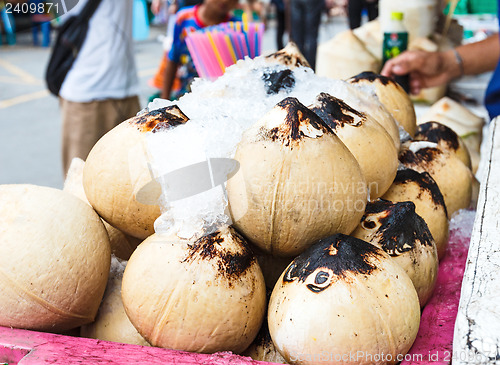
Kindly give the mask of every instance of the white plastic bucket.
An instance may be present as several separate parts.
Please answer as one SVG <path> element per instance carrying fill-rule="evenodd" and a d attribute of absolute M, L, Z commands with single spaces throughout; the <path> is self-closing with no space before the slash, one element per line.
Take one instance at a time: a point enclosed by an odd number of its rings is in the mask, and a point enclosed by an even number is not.
<path fill-rule="evenodd" d="M 427 37 L 433 34 L 436 26 L 437 18 L 440 7 L 440 0 L 380 0 L 379 5 L 379 13 L 382 30 L 386 29 L 389 23 L 391 12 L 402 12 L 404 16 L 403 22 L 406 28 L 409 33 L 410 41 L 420 37 Z"/>

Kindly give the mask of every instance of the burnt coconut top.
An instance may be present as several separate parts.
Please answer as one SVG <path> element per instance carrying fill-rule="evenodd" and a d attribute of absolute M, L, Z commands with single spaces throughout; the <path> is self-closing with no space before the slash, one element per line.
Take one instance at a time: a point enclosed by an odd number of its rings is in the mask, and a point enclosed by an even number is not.
<path fill-rule="evenodd" d="M 456 150 L 459 148 L 459 136 L 450 128 L 442 124 L 437 122 L 432 121 L 430 122 L 424 123 L 418 126 L 417 131 L 415 135 L 414 140 L 427 141 L 437 143 L 443 142 L 449 149 Z"/>
<path fill-rule="evenodd" d="M 342 234 L 336 234 L 317 242 L 296 258 L 292 262 L 285 271 L 283 278 L 283 284 L 295 281 L 302 282 L 307 282 L 306 287 L 311 291 L 315 293 L 321 292 L 330 286 L 337 279 L 348 280 L 347 274 L 356 275 L 368 275 L 377 269 L 376 264 L 377 259 L 382 258 L 382 253 L 380 249 L 362 240 Z"/>
<path fill-rule="evenodd" d="M 338 128 L 342 128 L 345 124 L 357 127 L 361 126 L 366 120 L 366 116 L 364 113 L 357 111 L 347 104 L 342 100 L 330 95 L 326 93 L 320 93 L 316 98 L 315 103 L 309 108 L 315 113 L 334 131 Z"/>
<path fill-rule="evenodd" d="M 405 168 L 398 170 L 396 177 L 393 184 L 405 184 L 413 182 L 419 186 L 421 190 L 425 190 L 429 192 L 434 203 L 439 206 L 443 206 L 443 207 L 447 216 L 447 211 L 445 203 L 444 198 L 437 184 L 428 172 L 419 172 L 410 168 Z"/>
<path fill-rule="evenodd" d="M 436 160 L 443 154 L 442 150 L 436 147 L 423 147 L 414 152 L 408 148 L 402 150 L 399 155 L 399 161 L 404 165 L 408 167 L 419 166 L 423 163 L 423 164 L 427 164 Z M 415 141 L 414 143 L 418 143 L 421 141 Z"/>
<path fill-rule="evenodd" d="M 387 77 L 375 73 L 370 71 L 366 71 L 359 74 L 355 76 L 348 80 L 351 83 L 357 83 L 363 81 L 373 82 L 378 80 L 381 83 L 385 86 L 392 84 L 396 86 L 397 86 L 397 83 L 393 80 Z"/>
<path fill-rule="evenodd" d="M 397 256 L 414 248 L 417 241 L 422 245 L 427 246 L 432 246 L 433 242 L 432 236 L 424 220 L 415 211 L 415 206 L 413 202 L 392 202 L 381 199 L 367 203 L 365 214 L 362 218 L 361 222 L 361 226 L 370 231 L 377 228 L 372 237 L 373 243 L 377 243 L 383 250 L 391 256 Z"/>
<path fill-rule="evenodd" d="M 288 146 L 293 142 L 297 142 L 305 138 L 309 137 L 308 133 L 314 130 L 324 133 L 331 133 L 331 131 L 325 123 L 313 112 L 293 97 L 288 97 L 278 103 L 275 107 L 281 109 L 287 113 L 282 123 L 266 132 L 266 136 L 273 141 L 281 141 L 283 145 Z"/>
<path fill-rule="evenodd" d="M 297 46 L 293 42 L 289 42 L 289 44 L 284 48 L 270 55 L 266 56 L 266 59 L 275 60 L 279 63 L 287 66 L 292 68 L 300 66 L 309 67 L 310 69 L 310 65 L 305 58 L 301 55 L 299 50 Z"/>
<path fill-rule="evenodd" d="M 130 124 L 135 125 L 142 132 L 152 132 L 154 133 L 165 130 L 171 127 L 186 123 L 189 119 L 180 109 L 177 105 L 162 108 L 141 114 L 131 119 L 130 120 Z"/>
<path fill-rule="evenodd" d="M 238 250 L 234 252 L 229 251 L 224 244 L 224 238 L 221 232 L 219 231 L 203 236 L 197 240 L 191 245 L 188 245 L 188 254 L 182 262 L 192 262 L 196 260 L 205 260 L 214 262 L 217 266 L 218 270 L 218 274 L 228 279 L 237 279 L 244 274 L 256 259 L 254 255 L 242 237 L 233 229 L 229 228 L 233 239 L 238 246 Z"/>

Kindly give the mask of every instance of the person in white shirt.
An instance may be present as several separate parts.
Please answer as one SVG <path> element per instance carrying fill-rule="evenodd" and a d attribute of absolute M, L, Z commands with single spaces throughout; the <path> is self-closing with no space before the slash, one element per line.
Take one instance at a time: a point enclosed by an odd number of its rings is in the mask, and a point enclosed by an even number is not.
<path fill-rule="evenodd" d="M 62 156 L 64 173 L 68 171 L 69 165 L 74 157 L 85 159 L 96 142 L 108 131 L 123 121 L 135 115 L 140 109 L 139 96 L 139 84 L 135 62 L 132 34 L 132 22 L 133 0 L 102 0 L 89 22 L 89 27 L 86 38 L 75 62 L 67 75 L 60 91 L 60 104 L 62 115 Z M 78 4 L 69 14 L 80 11 L 88 0 L 80 0 Z"/>

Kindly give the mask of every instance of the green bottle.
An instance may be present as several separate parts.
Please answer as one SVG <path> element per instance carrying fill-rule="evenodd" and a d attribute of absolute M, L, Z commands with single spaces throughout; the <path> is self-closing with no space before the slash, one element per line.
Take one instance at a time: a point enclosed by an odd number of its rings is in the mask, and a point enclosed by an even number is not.
<path fill-rule="evenodd" d="M 408 33 L 403 23 L 403 12 L 391 12 L 390 22 L 384 30 L 382 64 L 383 66 L 389 59 L 397 56 L 406 50 L 408 46 Z M 408 93 L 409 89 L 409 78 L 407 74 L 403 76 L 396 76 L 395 79 Z"/>

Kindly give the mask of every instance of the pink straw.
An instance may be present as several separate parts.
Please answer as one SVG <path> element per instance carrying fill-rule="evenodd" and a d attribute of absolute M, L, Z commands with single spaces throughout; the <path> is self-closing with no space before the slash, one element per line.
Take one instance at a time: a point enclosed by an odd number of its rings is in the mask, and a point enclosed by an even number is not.
<path fill-rule="evenodd" d="M 200 77 L 206 78 L 208 75 L 208 73 L 205 68 L 200 55 L 198 52 L 197 48 L 194 46 L 192 38 L 188 36 L 186 39 L 186 43 L 188 47 L 188 49 L 193 59 L 194 64 L 197 71 Z"/>
<path fill-rule="evenodd" d="M 224 39 L 224 34 L 219 32 L 216 32 L 212 33 L 215 43 L 220 54 L 225 67 L 231 66 L 234 63 L 231 56 L 228 46 Z"/>
<path fill-rule="evenodd" d="M 216 78 L 221 75 L 222 75 L 222 71 L 217 61 L 216 56 L 211 47 L 207 35 L 202 33 L 197 37 L 198 45 L 201 50 L 202 59 L 207 63 L 207 69 L 209 74 L 209 78 Z"/>

